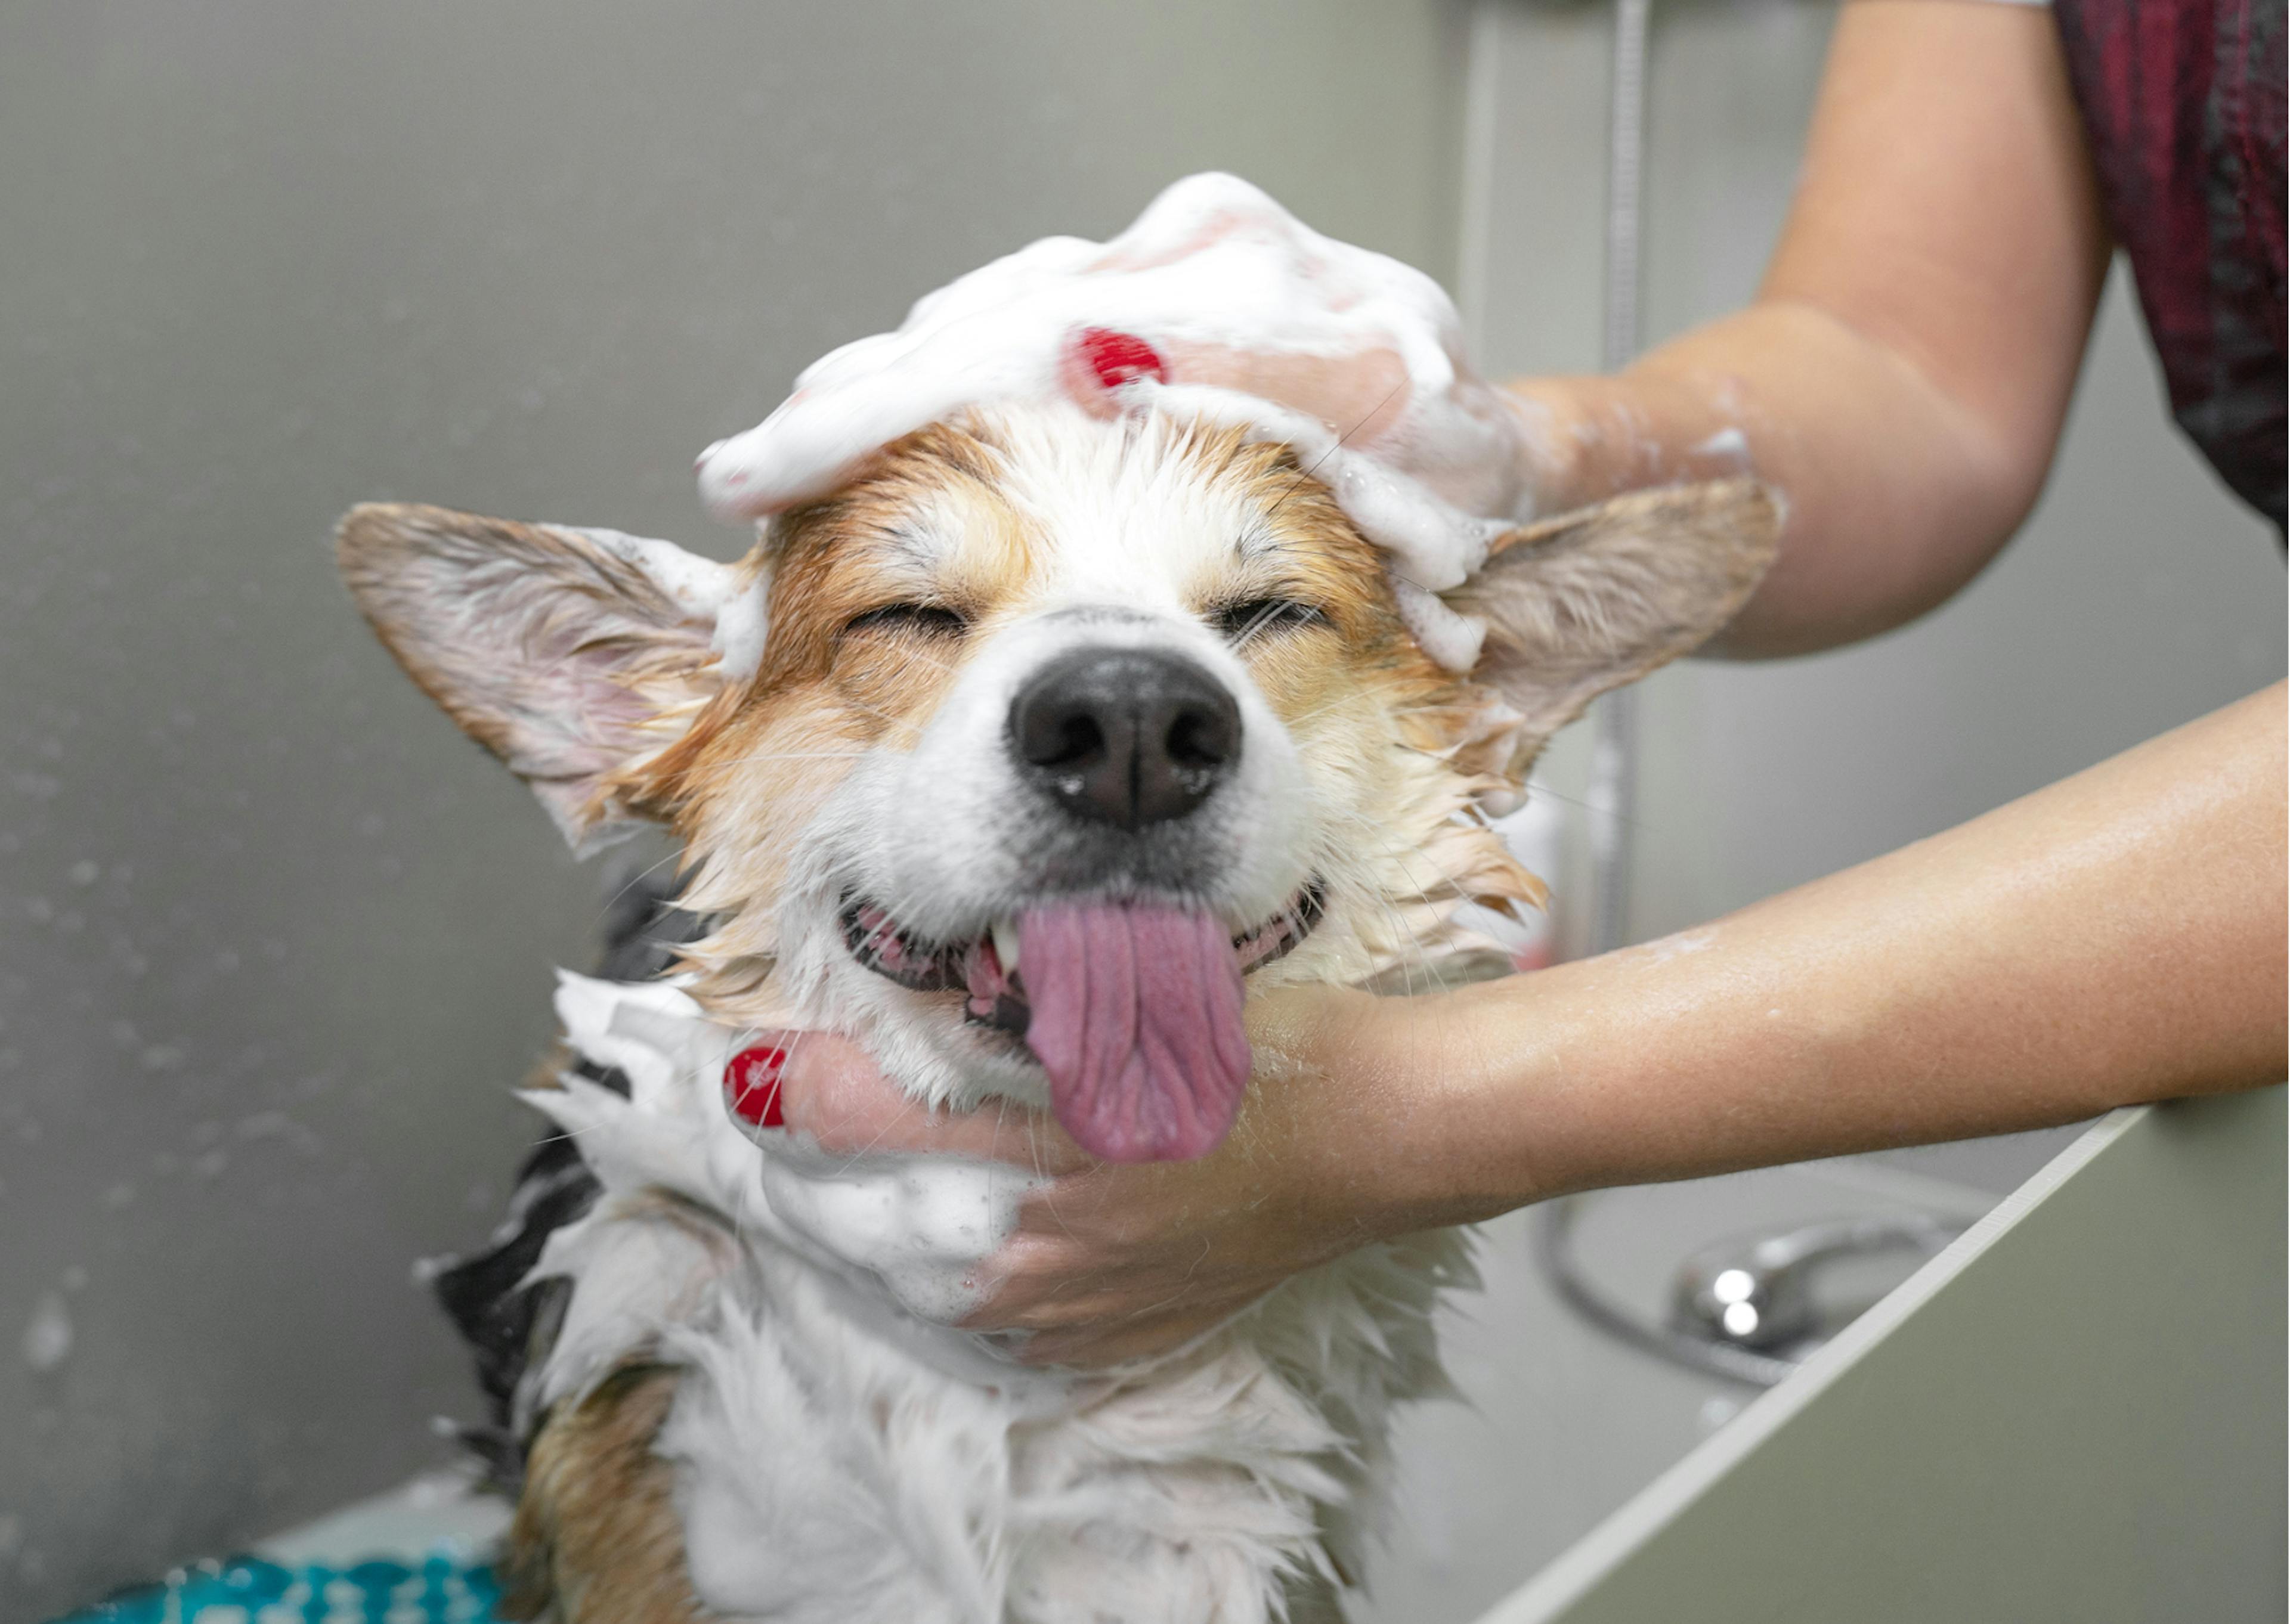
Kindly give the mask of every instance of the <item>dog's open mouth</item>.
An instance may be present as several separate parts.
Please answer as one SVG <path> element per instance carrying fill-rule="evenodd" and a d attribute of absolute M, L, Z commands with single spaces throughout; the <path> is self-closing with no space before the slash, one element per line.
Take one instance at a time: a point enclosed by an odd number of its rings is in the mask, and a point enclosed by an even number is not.
<path fill-rule="evenodd" d="M 1019 948 L 1018 922 L 1014 917 L 967 941 L 933 942 L 903 927 L 881 905 L 848 897 L 839 916 L 846 948 L 861 965 L 912 990 L 927 992 L 966 988 L 965 1018 L 973 1022 L 997 1028 L 1023 1037 L 1031 1014 L 1017 965 Z M 1240 970 L 1245 973 L 1285 956 L 1310 934 L 1325 910 L 1324 892 L 1317 881 L 1303 886 L 1286 906 L 1250 931 L 1230 938 Z"/>
<path fill-rule="evenodd" d="M 1096 900 L 1045 903 L 965 941 L 934 942 L 904 928 L 885 908 L 863 899 L 847 898 L 840 916 L 845 944 L 861 965 L 917 991 L 964 990 L 965 1019 L 1021 1038 L 1048 1073 L 1053 1112 L 1082 1147 L 1109 1160 L 1185 1159 L 1213 1149 L 1229 1128 L 1246 1083 L 1250 1055 L 1241 1016 L 1241 976 L 1293 949 L 1317 924 L 1325 895 L 1315 882 L 1269 919 L 1237 937 L 1205 912 L 1157 903 Z"/>

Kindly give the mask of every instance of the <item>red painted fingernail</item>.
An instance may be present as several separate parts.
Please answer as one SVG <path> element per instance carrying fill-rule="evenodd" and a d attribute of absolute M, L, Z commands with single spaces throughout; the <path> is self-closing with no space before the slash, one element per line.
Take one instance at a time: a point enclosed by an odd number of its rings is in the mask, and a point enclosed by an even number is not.
<path fill-rule="evenodd" d="M 1073 339 L 1074 347 L 1093 371 L 1101 387 L 1109 391 L 1145 376 L 1166 383 L 1169 375 L 1165 360 L 1152 346 L 1133 334 L 1095 327 L 1080 330 Z"/>
<path fill-rule="evenodd" d="M 735 1116 L 753 1125 L 765 1128 L 782 1128 L 781 1074 L 788 1057 L 786 1049 L 761 1044 L 743 1050 L 731 1059 L 723 1075 L 726 1104 Z"/>

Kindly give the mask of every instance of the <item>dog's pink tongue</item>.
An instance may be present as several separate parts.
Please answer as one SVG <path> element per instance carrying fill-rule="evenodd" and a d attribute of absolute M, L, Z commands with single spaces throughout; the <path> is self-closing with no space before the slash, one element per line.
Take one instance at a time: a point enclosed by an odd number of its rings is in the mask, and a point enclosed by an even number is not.
<path fill-rule="evenodd" d="M 1100 903 L 1039 908 L 1024 913 L 1019 921 L 1021 972 L 1030 1013 L 1025 1040 L 1049 1073 L 1053 1111 L 1066 1131 L 1091 1154 L 1115 1162 L 1190 1159 L 1214 1150 L 1232 1125 L 1249 1076 L 1251 1053 L 1242 1020 L 1242 973 L 1227 929 L 1211 915 L 1160 905 Z"/>

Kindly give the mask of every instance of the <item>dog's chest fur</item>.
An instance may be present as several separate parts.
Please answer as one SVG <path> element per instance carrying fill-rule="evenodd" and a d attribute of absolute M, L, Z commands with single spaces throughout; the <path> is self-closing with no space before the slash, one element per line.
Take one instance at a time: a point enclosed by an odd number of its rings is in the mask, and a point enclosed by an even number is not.
<path fill-rule="evenodd" d="M 532 1598 L 625 1592 L 633 1573 L 652 1574 L 639 1613 L 580 1609 L 580 1618 L 965 1620 L 1253 1620 L 1285 1599 L 1308 1618 L 1363 1555 L 1391 1406 L 1438 1386 L 1430 1316 L 1439 1290 L 1469 1277 L 1461 1236 L 1448 1231 L 1366 1250 L 1300 1277 L 1205 1343 L 1147 1372 L 1097 1377 L 1008 1365 L 969 1339 L 906 1315 L 877 1277 L 851 1267 L 757 1197 L 745 1140 L 724 1125 L 714 1075 L 729 1039 L 669 990 L 569 979 L 559 1003 L 578 1053 L 626 1082 L 629 1093 L 576 1080 L 548 1108 L 589 1153 L 601 1189 L 586 1216 L 550 1236 L 537 1273 L 572 1283 L 546 1359 L 528 1372 L 516 1403 L 525 1426 L 544 1415 L 528 1476 L 516 1561 Z M 961 1164 L 925 1169 L 939 1221 L 957 1225 L 1020 1175 Z M 598 1483 L 613 1484 L 624 1515 L 602 1524 L 583 1512 Z M 643 1554 L 673 1545 L 681 1564 L 647 1564 Z M 903 1173 L 891 1168 L 876 1188 L 894 1199 Z"/>

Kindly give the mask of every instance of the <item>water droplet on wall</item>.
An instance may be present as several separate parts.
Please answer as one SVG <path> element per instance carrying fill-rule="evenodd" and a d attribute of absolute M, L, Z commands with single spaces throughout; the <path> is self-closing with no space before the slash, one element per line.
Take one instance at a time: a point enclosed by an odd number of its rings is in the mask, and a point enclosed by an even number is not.
<path fill-rule="evenodd" d="M 20 1348 L 25 1364 L 36 1373 L 50 1373 L 60 1367 L 71 1353 L 75 1333 L 61 1292 L 52 1289 L 42 1295 L 23 1335 Z"/>

